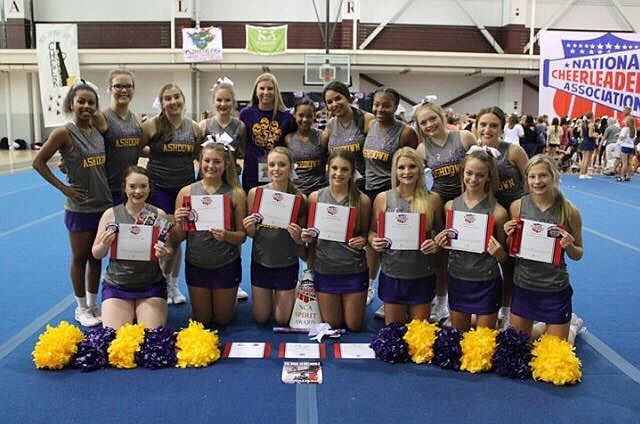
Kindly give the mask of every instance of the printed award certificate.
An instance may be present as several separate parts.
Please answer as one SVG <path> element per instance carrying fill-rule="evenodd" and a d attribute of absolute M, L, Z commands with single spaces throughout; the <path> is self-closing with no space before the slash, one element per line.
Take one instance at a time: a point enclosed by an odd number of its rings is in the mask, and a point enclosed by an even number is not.
<path fill-rule="evenodd" d="M 422 213 L 396 212 L 381 212 L 378 217 L 377 227 L 378 231 L 378 237 L 386 239 L 389 245 L 389 249 L 396 250 L 418 250 L 426 238 L 426 215 Z"/>
<path fill-rule="evenodd" d="M 468 212 L 448 210 L 446 218 L 446 228 L 449 230 L 448 235 L 449 245 L 445 248 L 475 253 L 484 253 L 492 234 L 493 234 L 494 220 L 493 215 L 481 214 Z"/>
<path fill-rule="evenodd" d="M 555 224 L 546 223 L 525 219 L 518 219 L 516 230 L 511 238 L 510 245 L 510 254 L 520 258 L 557 265 L 560 263 L 562 252 L 560 241 L 561 237 L 561 227 Z"/>
<path fill-rule="evenodd" d="M 157 242 L 159 231 L 159 227 L 152 225 L 125 224 L 119 223 L 117 236 L 111 247 L 111 258 L 113 259 L 142 261 L 157 260 L 153 246 Z"/>
<path fill-rule="evenodd" d="M 228 192 L 227 194 L 203 195 L 194 195 L 190 196 L 191 207 L 191 211 L 196 227 L 196 231 L 207 231 L 212 228 L 217 229 L 231 229 L 231 197 Z"/>
<path fill-rule="evenodd" d="M 334 343 L 334 357 L 338 359 L 375 359 L 375 352 L 371 348 L 368 343 Z"/>
<path fill-rule="evenodd" d="M 269 358 L 271 351 L 271 347 L 270 343 L 260 342 L 228 342 L 225 347 L 223 356 L 229 358 L 250 358 L 252 359 Z"/>
<path fill-rule="evenodd" d="M 251 213 L 260 215 L 260 224 L 272 226 L 286 229 L 290 223 L 295 222 L 297 219 L 302 200 L 300 196 L 273 190 L 262 187 L 258 187 L 255 192 L 255 196 Z"/>
<path fill-rule="evenodd" d="M 341 242 L 346 242 L 353 237 L 353 233 L 356 221 L 356 208 L 319 202 L 309 204 L 308 228 L 314 228 L 319 239 Z"/>
<path fill-rule="evenodd" d="M 282 342 L 279 346 L 279 358 L 298 358 L 313 359 L 326 358 L 326 347 L 324 344 L 314 343 L 286 343 Z"/>

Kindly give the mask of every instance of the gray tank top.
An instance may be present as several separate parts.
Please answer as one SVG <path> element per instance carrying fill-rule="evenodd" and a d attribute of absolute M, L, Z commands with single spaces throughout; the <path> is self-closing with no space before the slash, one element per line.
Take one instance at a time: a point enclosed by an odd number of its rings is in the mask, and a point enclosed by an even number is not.
<path fill-rule="evenodd" d="M 64 127 L 68 129 L 74 148 L 69 152 L 60 152 L 67 170 L 67 180 L 69 185 L 74 188 L 86 191 L 88 195 L 87 200 L 79 201 L 65 197 L 65 209 L 70 211 L 88 213 L 103 212 L 111 206 L 112 202 L 111 194 L 108 186 L 105 165 L 106 159 L 104 142 L 103 137 L 95 127 L 91 127 L 91 132 L 88 136 L 72 122 L 68 122 Z"/>
<path fill-rule="evenodd" d="M 459 131 L 449 131 L 445 142 L 443 146 L 438 145 L 430 138 L 426 139 L 425 160 L 425 165 L 432 170 L 432 174 L 434 179 L 432 190 L 440 195 L 443 203 L 453 199 L 461 194 L 461 183 L 460 178 L 461 162 L 466 152 L 462 143 Z"/>
<path fill-rule="evenodd" d="M 345 274 L 350 275 L 365 272 L 367 268 L 365 251 L 350 248 L 347 243 L 325 240 L 318 240 L 315 249 L 315 256 L 314 269 L 321 274 Z M 329 188 L 327 187 L 320 190 L 317 199 L 319 203 L 325 203 L 345 206 L 349 206 L 349 200 L 348 196 L 341 202 L 337 202 L 332 196 Z M 363 234 L 354 234 L 355 237 Z"/>
<path fill-rule="evenodd" d="M 514 276 L 514 283 L 520 287 L 531 290 L 542 292 L 558 292 L 566 289 L 569 285 L 569 278 L 563 252 L 559 266 L 551 264 L 519 258 L 516 258 Z M 524 195 L 521 201 L 521 210 L 520 214 L 521 218 L 533 220 L 546 223 L 555 223 L 554 211 L 559 205 L 555 205 L 543 212 L 536 206 L 529 195 Z"/>
<path fill-rule="evenodd" d="M 511 203 L 516 200 L 522 197 L 524 189 L 523 179 L 519 169 L 508 159 L 509 153 L 510 143 L 501 141 L 498 146 L 500 156 L 497 160 L 497 166 L 499 177 L 499 183 L 495 195 L 497 201 L 508 211 Z"/>
<path fill-rule="evenodd" d="M 356 124 L 355 120 L 351 120 L 348 127 L 344 128 L 337 118 L 335 118 L 330 129 L 331 133 L 328 142 L 328 148 L 329 152 L 336 150 L 347 150 L 354 154 L 355 158 L 355 164 L 356 168 L 361 175 L 365 178 L 365 165 L 362 151 L 366 135 L 363 131 L 360 130 Z"/>
<path fill-rule="evenodd" d="M 102 112 L 108 124 L 108 130 L 103 134 L 106 151 L 106 168 L 110 190 L 116 193 L 120 193 L 123 181 L 123 174 L 127 167 L 137 164 L 140 152 L 140 146 L 142 135 L 142 130 L 135 115 L 130 110 L 124 120 L 117 113 L 110 109 L 108 109 Z"/>
<path fill-rule="evenodd" d="M 151 151 L 147 168 L 149 173 L 150 178 L 153 184 L 163 188 L 180 188 L 190 184 L 195 180 L 194 173 L 195 175 L 193 161 L 195 157 L 196 148 L 195 144 L 196 142 L 191 119 L 184 119 L 178 128 L 174 128 L 172 139 L 169 143 L 163 143 L 157 133 L 149 143 Z"/>
<path fill-rule="evenodd" d="M 448 269 L 450 274 L 456 278 L 469 281 L 485 281 L 492 280 L 500 276 L 498 264 L 494 257 L 485 252 L 481 254 L 454 250 L 449 250 Z M 481 214 L 492 214 L 494 206 L 488 197 L 481 201 L 471 209 L 468 208 L 461 195 L 453 200 L 453 210 L 458 211 L 471 212 Z"/>
<path fill-rule="evenodd" d="M 233 139 L 231 143 L 235 150 L 235 157 L 241 157 L 240 151 L 242 135 L 244 134 L 242 121 L 237 118 L 231 118 L 230 122 L 223 128 L 214 117 L 206 120 L 205 131 L 204 136 L 210 135 L 213 136 L 225 133 Z"/>
<path fill-rule="evenodd" d="M 224 241 L 219 241 L 214 238 L 209 231 L 196 231 L 187 234 L 186 260 L 191 264 L 201 268 L 212 269 L 218 268 L 228 264 L 237 259 L 240 255 L 240 251 L 239 247 Z M 205 190 L 201 180 L 191 184 L 191 195 L 225 194 L 232 192 L 232 188 L 228 185 L 223 183 L 216 193 L 209 193 Z M 235 228 L 235 224 L 232 218 L 232 227 Z M 232 217 L 234 216 L 232 209 Z"/>
<path fill-rule="evenodd" d="M 298 262 L 298 257 L 295 243 L 286 229 L 278 228 L 262 225 L 258 225 L 253 238 L 252 249 L 252 260 L 265 267 L 272 268 L 282 268 L 294 265 Z M 271 189 L 271 185 L 268 184 L 262 187 Z"/>
<path fill-rule="evenodd" d="M 381 269 L 384 274 L 392 278 L 413 279 L 421 278 L 433 275 L 435 271 L 434 264 L 434 255 L 424 255 L 421 251 L 397 250 L 385 249 L 381 255 Z M 386 193 L 386 212 L 411 212 L 411 204 L 399 196 L 390 189 Z M 427 234 L 429 234 L 433 224 L 432 217 L 427 217 Z"/>
<path fill-rule="evenodd" d="M 293 181 L 299 189 L 306 195 L 328 185 L 325 167 L 327 155 L 326 151 L 321 145 L 320 141 L 321 131 L 316 129 L 312 128 L 308 141 L 302 141 L 297 133 L 293 133 L 288 147 L 292 150 L 295 166 L 295 171 L 297 178 Z"/>
<path fill-rule="evenodd" d="M 154 261 L 139 261 L 115 259 L 110 259 L 105 276 L 105 280 L 114 286 L 126 289 L 141 290 L 161 280 L 163 276 L 158 263 Z M 123 203 L 113 208 L 115 222 L 119 224 L 135 224 L 135 219 L 127 211 Z M 158 209 L 147 203 L 144 208 L 158 215 Z"/>
<path fill-rule="evenodd" d="M 378 190 L 390 187 L 391 183 L 391 164 L 393 155 L 399 147 L 400 136 L 406 125 L 401 121 L 395 120 L 392 126 L 385 130 L 381 129 L 378 122 L 374 121 L 367 134 L 364 145 L 363 154 L 365 161 L 366 182 L 365 188 L 368 190 Z"/>

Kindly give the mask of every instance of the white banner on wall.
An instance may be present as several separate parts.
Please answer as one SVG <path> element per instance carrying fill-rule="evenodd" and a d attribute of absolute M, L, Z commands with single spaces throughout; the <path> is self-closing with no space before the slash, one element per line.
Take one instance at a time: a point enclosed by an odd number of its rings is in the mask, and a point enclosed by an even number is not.
<path fill-rule="evenodd" d="M 5 14 L 5 19 L 24 19 L 25 17 L 24 4 L 24 0 L 4 0 Z"/>
<path fill-rule="evenodd" d="M 345 20 L 360 20 L 359 6 L 360 0 L 347 0 L 342 3 L 342 9 L 341 18 Z"/>
<path fill-rule="evenodd" d="M 222 32 L 220 28 L 210 27 L 204 28 L 183 28 L 182 32 L 184 59 L 187 62 L 196 62 L 219 61 L 223 59 L 222 40 Z"/>
<path fill-rule="evenodd" d="M 45 127 L 62 126 L 67 120 L 63 108 L 63 102 L 69 88 L 80 75 L 77 42 L 77 24 L 36 24 L 37 51 L 41 100 Z"/>
<path fill-rule="evenodd" d="M 640 118 L 640 33 L 567 32 L 553 31 L 544 31 L 540 38 L 540 71 L 539 114 L 546 114 L 551 117 L 558 116 L 580 117 L 591 110 L 598 118 L 604 116 L 621 118 L 624 107 L 630 107 L 633 115 Z"/>

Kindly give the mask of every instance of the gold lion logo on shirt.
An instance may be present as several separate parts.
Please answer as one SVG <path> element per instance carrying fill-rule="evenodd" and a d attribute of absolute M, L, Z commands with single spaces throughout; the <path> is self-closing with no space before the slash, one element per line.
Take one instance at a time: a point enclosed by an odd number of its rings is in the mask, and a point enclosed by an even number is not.
<path fill-rule="evenodd" d="M 262 117 L 259 122 L 257 122 L 253 125 L 252 130 L 256 146 L 271 150 L 280 138 L 282 133 L 282 130 L 279 125 L 279 121 L 271 121 L 266 117 Z"/>

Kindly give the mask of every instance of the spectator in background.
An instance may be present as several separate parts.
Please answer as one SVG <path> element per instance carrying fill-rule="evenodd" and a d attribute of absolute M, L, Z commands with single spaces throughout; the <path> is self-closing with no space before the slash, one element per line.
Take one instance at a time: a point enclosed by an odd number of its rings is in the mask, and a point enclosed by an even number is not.
<path fill-rule="evenodd" d="M 518 122 L 518 116 L 515 114 L 510 115 L 507 123 L 504 128 L 504 141 L 512 144 L 516 144 L 520 145 L 523 138 L 525 134 L 523 126 Z"/>

